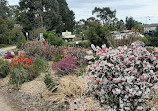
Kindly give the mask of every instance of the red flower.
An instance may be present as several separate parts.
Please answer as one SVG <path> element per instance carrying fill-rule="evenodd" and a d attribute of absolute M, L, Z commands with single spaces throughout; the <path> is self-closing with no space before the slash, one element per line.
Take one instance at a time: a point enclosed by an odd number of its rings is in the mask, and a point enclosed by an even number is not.
<path fill-rule="evenodd" d="M 46 45 L 46 41 L 45 42 L 44 40 L 43 45 Z"/>

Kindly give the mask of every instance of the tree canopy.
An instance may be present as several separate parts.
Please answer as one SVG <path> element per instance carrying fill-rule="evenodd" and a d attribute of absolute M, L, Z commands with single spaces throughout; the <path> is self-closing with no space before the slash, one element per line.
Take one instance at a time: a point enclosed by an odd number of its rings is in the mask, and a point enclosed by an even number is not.
<path fill-rule="evenodd" d="M 116 19 L 116 10 L 112 11 L 109 7 L 105 7 L 101 8 L 95 7 L 95 8 L 92 12 L 92 14 L 96 14 L 96 17 L 100 19 L 101 20 L 103 24 L 113 25 L 113 24 Z"/>
<path fill-rule="evenodd" d="M 55 30 L 57 33 L 61 33 L 63 31 L 67 30 L 71 30 L 72 32 L 74 25 L 74 12 L 69 9 L 67 4 L 65 0 L 29 0 L 21 0 L 19 3 L 19 16 L 17 20 L 24 26 L 25 30 L 32 30 L 32 29 L 41 27 L 44 28 L 49 31 L 51 30 Z"/>

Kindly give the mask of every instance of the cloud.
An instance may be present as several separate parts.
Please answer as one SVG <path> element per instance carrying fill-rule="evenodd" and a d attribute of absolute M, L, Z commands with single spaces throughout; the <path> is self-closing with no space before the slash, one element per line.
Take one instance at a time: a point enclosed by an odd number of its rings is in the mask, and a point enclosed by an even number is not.
<path fill-rule="evenodd" d="M 158 0 L 66 0 L 70 9 L 74 11 L 75 12 L 75 16 L 76 20 L 85 19 L 92 16 L 92 10 L 96 7 L 109 7 L 113 10 L 115 10 L 116 8 L 117 13 L 118 14 L 116 14 L 119 19 L 125 19 L 126 16 L 131 16 L 135 19 L 141 22 L 145 23 L 146 21 L 146 17 L 149 16 L 150 16 L 150 23 L 158 22 L 158 12 L 157 14 L 158 9 L 157 4 L 158 4 Z M 18 4 L 19 0 L 9 0 L 9 4 Z"/>

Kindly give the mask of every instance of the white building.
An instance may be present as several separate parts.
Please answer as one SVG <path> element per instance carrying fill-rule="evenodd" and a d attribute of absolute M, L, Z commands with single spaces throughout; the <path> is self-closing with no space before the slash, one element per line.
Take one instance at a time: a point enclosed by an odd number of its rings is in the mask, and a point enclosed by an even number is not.
<path fill-rule="evenodd" d="M 133 32 L 130 30 L 124 30 L 120 32 L 118 31 L 113 31 L 112 34 L 115 40 L 116 39 L 122 39 L 127 38 L 132 36 L 135 37 L 143 37 L 145 36 L 141 34 L 137 32 L 138 33 Z"/>
<path fill-rule="evenodd" d="M 157 26 L 158 28 L 158 24 L 145 24 L 143 25 L 144 29 L 144 32 L 155 31 L 156 29 Z"/>
<path fill-rule="evenodd" d="M 68 42 L 73 41 L 74 41 L 75 35 L 72 35 L 72 33 L 67 31 L 66 32 L 62 32 L 62 39 L 63 39 Z"/>

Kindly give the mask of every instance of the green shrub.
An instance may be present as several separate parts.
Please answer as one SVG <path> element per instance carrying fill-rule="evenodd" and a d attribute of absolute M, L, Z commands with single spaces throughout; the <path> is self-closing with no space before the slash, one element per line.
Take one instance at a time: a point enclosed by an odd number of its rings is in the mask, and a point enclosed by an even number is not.
<path fill-rule="evenodd" d="M 32 80 L 36 77 L 37 77 L 39 73 L 38 72 L 40 71 L 37 71 L 37 67 L 39 67 L 40 70 L 41 66 L 35 66 L 36 65 L 33 61 L 31 57 L 29 58 L 28 59 L 25 55 L 21 55 L 17 57 L 16 56 L 12 59 L 10 63 L 9 62 L 10 70 L 9 74 L 10 76 L 10 83 L 17 87 L 19 87 L 22 83 Z M 39 63 L 38 61 L 37 63 Z"/>
<path fill-rule="evenodd" d="M 8 44 L 0 44 L 0 48 L 3 48 L 8 46 Z"/>
<path fill-rule="evenodd" d="M 77 76 L 82 76 L 85 72 L 86 74 L 86 69 L 87 65 L 86 64 L 82 64 L 82 66 L 79 66 L 81 67 L 77 69 L 75 73 Z"/>
<path fill-rule="evenodd" d="M 33 58 L 33 61 L 35 69 L 37 73 L 46 72 L 48 72 L 49 68 L 49 65 L 47 61 L 40 57 L 36 57 L 38 58 Z"/>
<path fill-rule="evenodd" d="M 44 33 L 44 37 L 49 44 L 57 46 L 61 46 L 65 44 L 64 40 L 63 40 L 55 35 L 53 32 L 46 32 L 48 33 Z"/>
<path fill-rule="evenodd" d="M 53 62 L 57 62 L 64 58 L 64 55 L 58 54 L 56 54 L 53 58 Z"/>
<path fill-rule="evenodd" d="M 76 42 L 67 42 L 66 45 L 71 47 L 76 46 Z"/>
<path fill-rule="evenodd" d="M 152 37 L 148 36 L 146 36 L 142 38 L 141 41 L 142 41 L 146 44 L 144 45 L 150 45 L 150 38 Z"/>
<path fill-rule="evenodd" d="M 47 88 L 53 92 L 55 92 L 57 90 L 58 86 L 58 84 L 54 82 L 54 81 L 48 73 L 46 76 L 45 74 L 44 81 L 45 85 L 46 83 Z"/>
<path fill-rule="evenodd" d="M 19 87 L 22 83 L 27 82 L 31 80 L 37 76 L 37 74 L 32 70 L 28 70 L 21 66 L 19 66 L 17 67 L 11 68 L 9 75 L 10 75 L 10 83 L 17 87 Z"/>
<path fill-rule="evenodd" d="M 1 59 L 0 60 L 0 78 L 3 78 L 7 76 L 9 72 L 9 70 L 8 63 L 5 61 Z"/>
<path fill-rule="evenodd" d="M 23 44 L 27 43 L 26 42 L 26 39 L 22 31 L 22 28 L 16 27 L 14 27 L 9 33 L 9 44 L 16 44 L 17 48 L 22 48 Z"/>
<path fill-rule="evenodd" d="M 89 41 L 81 41 L 83 42 L 79 42 L 79 46 L 86 48 L 89 48 L 91 44 Z"/>

